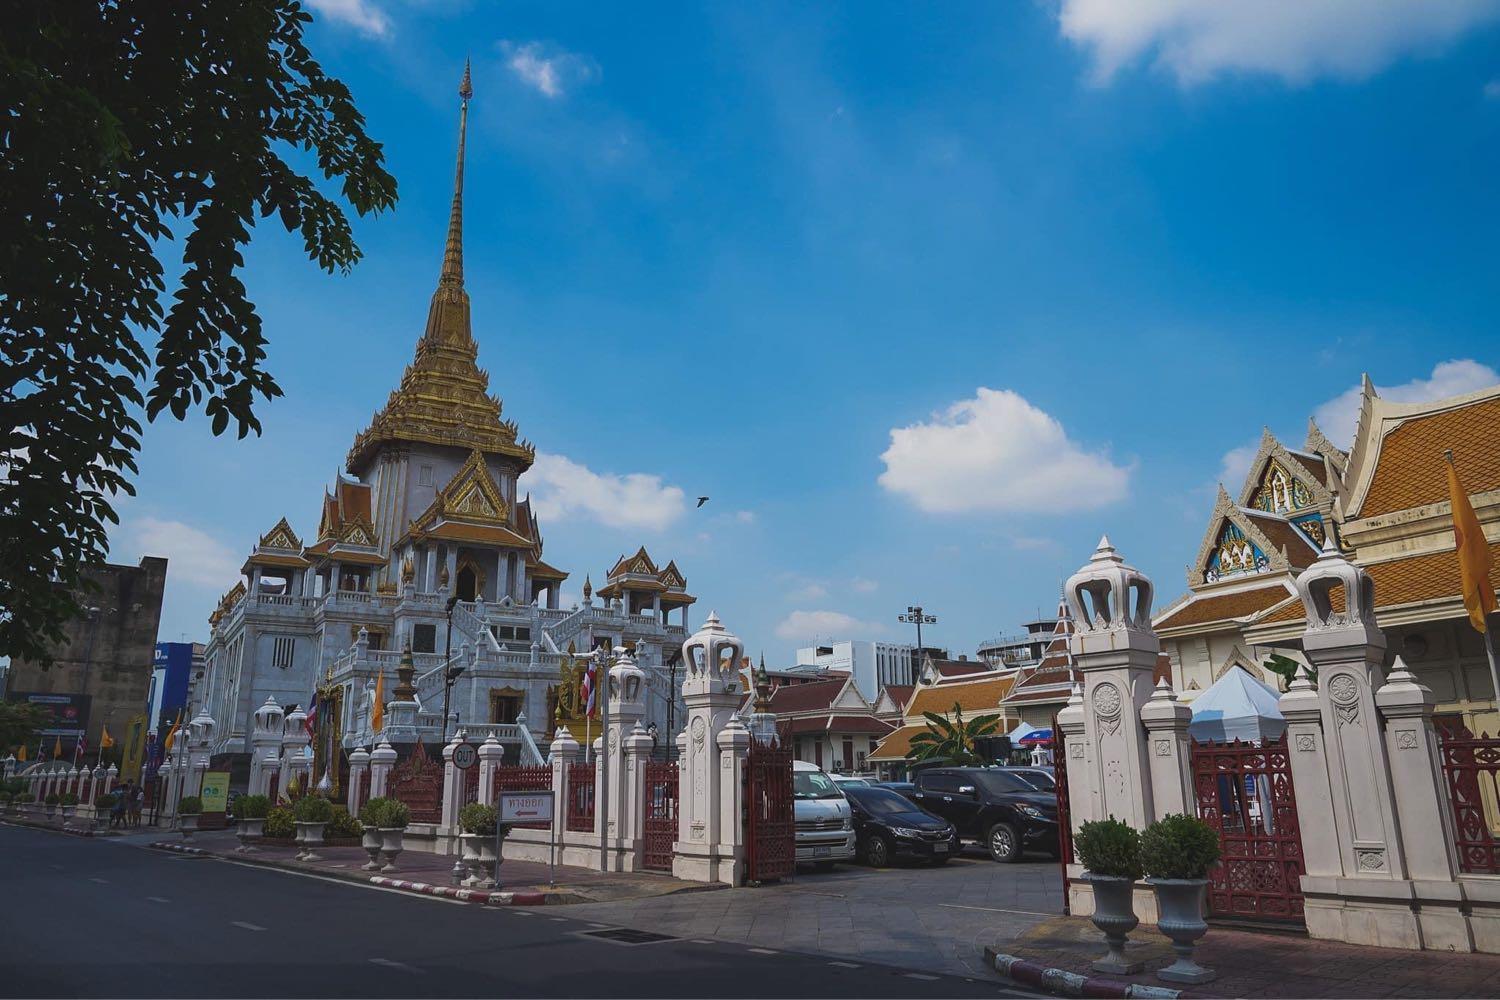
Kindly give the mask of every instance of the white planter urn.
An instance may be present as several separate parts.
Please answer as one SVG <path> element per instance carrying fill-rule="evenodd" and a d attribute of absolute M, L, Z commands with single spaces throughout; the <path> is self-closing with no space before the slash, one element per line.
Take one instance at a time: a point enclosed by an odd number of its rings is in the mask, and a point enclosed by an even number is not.
<path fill-rule="evenodd" d="M 183 814 L 178 817 L 178 828 L 185 841 L 191 840 L 193 832 L 198 829 L 199 814 Z"/>
<path fill-rule="evenodd" d="M 251 853 L 259 851 L 252 843 L 262 838 L 265 820 L 261 818 L 252 819 L 243 818 L 237 821 L 236 834 L 241 846 L 236 851 L 240 853 Z"/>
<path fill-rule="evenodd" d="M 1217 973 L 1197 964 L 1193 959 L 1195 943 L 1209 930 L 1203 916 L 1208 879 L 1170 879 L 1148 878 L 1147 882 L 1154 887 L 1159 911 L 1158 930 L 1171 939 L 1177 958 L 1173 964 L 1157 971 L 1158 978 L 1171 983 L 1200 984 L 1216 979 Z"/>
<path fill-rule="evenodd" d="M 1108 950 L 1107 954 L 1092 962 L 1091 966 L 1095 971 L 1116 975 L 1127 975 L 1139 972 L 1145 967 L 1142 962 L 1129 960 L 1124 952 L 1128 933 L 1136 928 L 1139 921 L 1133 909 L 1134 880 L 1127 877 L 1086 874 L 1082 877 L 1091 885 L 1094 898 L 1094 911 L 1091 918 L 1096 927 L 1104 934 Z"/>
<path fill-rule="evenodd" d="M 461 884 L 470 887 L 477 885 L 479 874 L 478 861 L 479 857 L 478 842 L 483 838 L 478 834 L 464 832 L 460 834 L 460 857 L 467 874 L 462 880 Z"/>
<path fill-rule="evenodd" d="M 315 853 L 316 848 L 322 847 L 324 843 L 324 829 L 327 822 L 310 822 L 296 821 L 295 825 L 298 830 L 298 839 L 301 845 L 301 850 L 295 859 L 305 862 L 320 860 L 320 856 Z"/>
<path fill-rule="evenodd" d="M 361 846 L 367 853 L 369 860 L 361 869 L 368 871 L 377 871 L 381 869 L 380 853 L 382 848 L 383 838 L 380 830 L 374 827 L 366 826 L 363 831 L 361 841 Z"/>
<path fill-rule="evenodd" d="M 481 835 L 477 845 L 478 854 L 475 874 L 477 878 L 476 887 L 486 889 L 493 889 L 496 885 L 497 858 L 495 848 L 495 839 L 493 835 Z"/>
<path fill-rule="evenodd" d="M 382 839 L 381 854 L 384 863 L 381 869 L 382 873 L 389 873 L 397 870 L 395 863 L 403 848 L 403 841 L 404 827 L 395 827 L 391 828 L 379 828 Z"/>
<path fill-rule="evenodd" d="M 61 805 L 61 809 L 64 825 L 70 825 L 74 816 L 76 807 L 71 805 Z"/>

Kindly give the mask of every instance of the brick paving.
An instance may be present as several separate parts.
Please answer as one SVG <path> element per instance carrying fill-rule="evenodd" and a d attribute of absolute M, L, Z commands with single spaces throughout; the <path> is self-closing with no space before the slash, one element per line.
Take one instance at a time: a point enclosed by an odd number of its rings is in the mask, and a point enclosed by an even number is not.
<path fill-rule="evenodd" d="M 1197 962 L 1220 973 L 1216 982 L 1186 988 L 1191 996 L 1264 998 L 1305 997 L 1354 998 L 1412 997 L 1500 997 L 1500 956 L 1362 947 L 1311 939 L 1300 935 L 1253 932 L 1212 927 L 1196 949 Z M 1058 917 L 1037 923 L 1012 940 L 991 942 L 995 950 L 1051 967 L 1095 977 L 1088 965 L 1105 951 L 1100 933 L 1087 918 Z M 1168 939 L 1145 925 L 1131 934 L 1127 954 L 1146 963 L 1142 974 L 1106 978 L 1145 985 L 1169 986 L 1156 978 L 1154 971 L 1170 963 L 1173 957 Z"/>

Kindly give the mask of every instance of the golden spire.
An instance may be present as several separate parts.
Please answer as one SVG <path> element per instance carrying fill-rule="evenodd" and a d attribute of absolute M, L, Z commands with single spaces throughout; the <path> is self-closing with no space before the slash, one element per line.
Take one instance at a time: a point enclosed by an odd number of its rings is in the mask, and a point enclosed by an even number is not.
<path fill-rule="evenodd" d="M 439 285 L 463 288 L 462 228 L 462 198 L 465 156 L 467 105 L 473 94 L 469 61 L 466 59 L 465 69 L 458 92 L 461 99 L 460 124 L 454 191 L 448 231 Z"/>

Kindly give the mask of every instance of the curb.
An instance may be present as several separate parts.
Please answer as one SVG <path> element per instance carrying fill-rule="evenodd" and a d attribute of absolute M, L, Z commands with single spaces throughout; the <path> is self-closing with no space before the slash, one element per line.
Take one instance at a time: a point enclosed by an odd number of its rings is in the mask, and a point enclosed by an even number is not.
<path fill-rule="evenodd" d="M 92 829 L 83 829 L 67 826 L 58 826 L 43 822 L 35 822 L 25 818 L 13 816 L 7 816 L 0 820 L 0 824 L 18 827 L 66 834 L 71 836 L 91 838 L 98 836 L 114 836 L 113 832 L 98 832 Z"/>
<path fill-rule="evenodd" d="M 368 877 L 345 872 L 332 873 L 303 868 L 295 868 L 272 861 L 247 857 L 232 856 L 225 859 L 275 868 L 300 874 L 311 874 L 336 878 L 358 884 L 367 883 L 375 886 L 417 894 L 437 896 L 483 905 L 498 906 L 507 905 L 530 906 L 567 904 L 592 901 L 578 894 L 569 892 L 517 892 L 498 890 L 485 890 L 437 885 L 377 875 Z M 226 857 L 207 850 L 178 843 L 159 841 L 146 845 L 151 848 L 198 857 Z"/>
<path fill-rule="evenodd" d="M 1000 975 L 1020 985 L 1040 989 L 1060 996 L 1099 998 L 1149 998 L 1153 1000 L 1175 1000 L 1187 995 L 1182 990 L 1118 981 L 1102 977 L 1086 976 L 1057 968 L 1049 967 L 998 952 L 987 945 L 984 949 L 985 961 Z"/>

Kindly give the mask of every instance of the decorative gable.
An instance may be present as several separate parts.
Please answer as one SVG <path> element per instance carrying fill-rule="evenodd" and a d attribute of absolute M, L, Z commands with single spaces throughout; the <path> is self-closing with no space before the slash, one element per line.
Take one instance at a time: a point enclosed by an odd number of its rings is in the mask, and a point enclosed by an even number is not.
<path fill-rule="evenodd" d="M 463 466 L 440 492 L 439 499 L 441 513 L 447 517 L 494 524 L 507 523 L 509 515 L 509 508 L 488 470 L 481 453 L 475 449 Z"/>
<path fill-rule="evenodd" d="M 1268 513 L 1289 516 L 1317 509 L 1331 509 L 1332 495 L 1325 482 L 1328 471 L 1323 456 L 1307 451 L 1293 451 L 1284 446 L 1266 428 L 1263 432 L 1260 445 L 1239 495 L 1239 505 Z"/>
<path fill-rule="evenodd" d="M 669 562 L 668 566 L 659 574 L 658 578 L 661 583 L 670 588 L 685 588 L 686 584 L 685 579 L 673 560 Z"/>
<path fill-rule="evenodd" d="M 1270 513 L 1284 514 L 1312 507 L 1314 503 L 1313 495 L 1302 479 L 1288 469 L 1279 460 L 1272 458 L 1267 462 L 1259 483 L 1252 492 L 1248 506 Z"/>
<path fill-rule="evenodd" d="M 1205 568 L 1205 581 L 1211 582 L 1230 576 L 1253 572 L 1259 572 L 1269 568 L 1269 557 L 1251 540 L 1247 538 L 1242 528 L 1227 519 L 1222 526 Z"/>
<path fill-rule="evenodd" d="M 302 547 L 302 543 L 290 526 L 286 518 L 282 517 L 274 527 L 259 539 L 259 547 L 285 550 L 299 553 Z"/>
<path fill-rule="evenodd" d="M 352 522 L 345 526 L 339 540 L 341 544 L 370 547 L 374 547 L 376 543 L 372 526 L 362 520 Z"/>
<path fill-rule="evenodd" d="M 1291 565 L 1283 546 L 1276 545 L 1256 523 L 1256 518 L 1280 524 L 1285 531 L 1287 523 L 1284 519 L 1272 517 L 1236 506 L 1221 485 L 1211 519 L 1196 561 L 1188 567 L 1188 585 L 1194 588 L 1229 578 L 1255 573 L 1289 570 Z"/>

